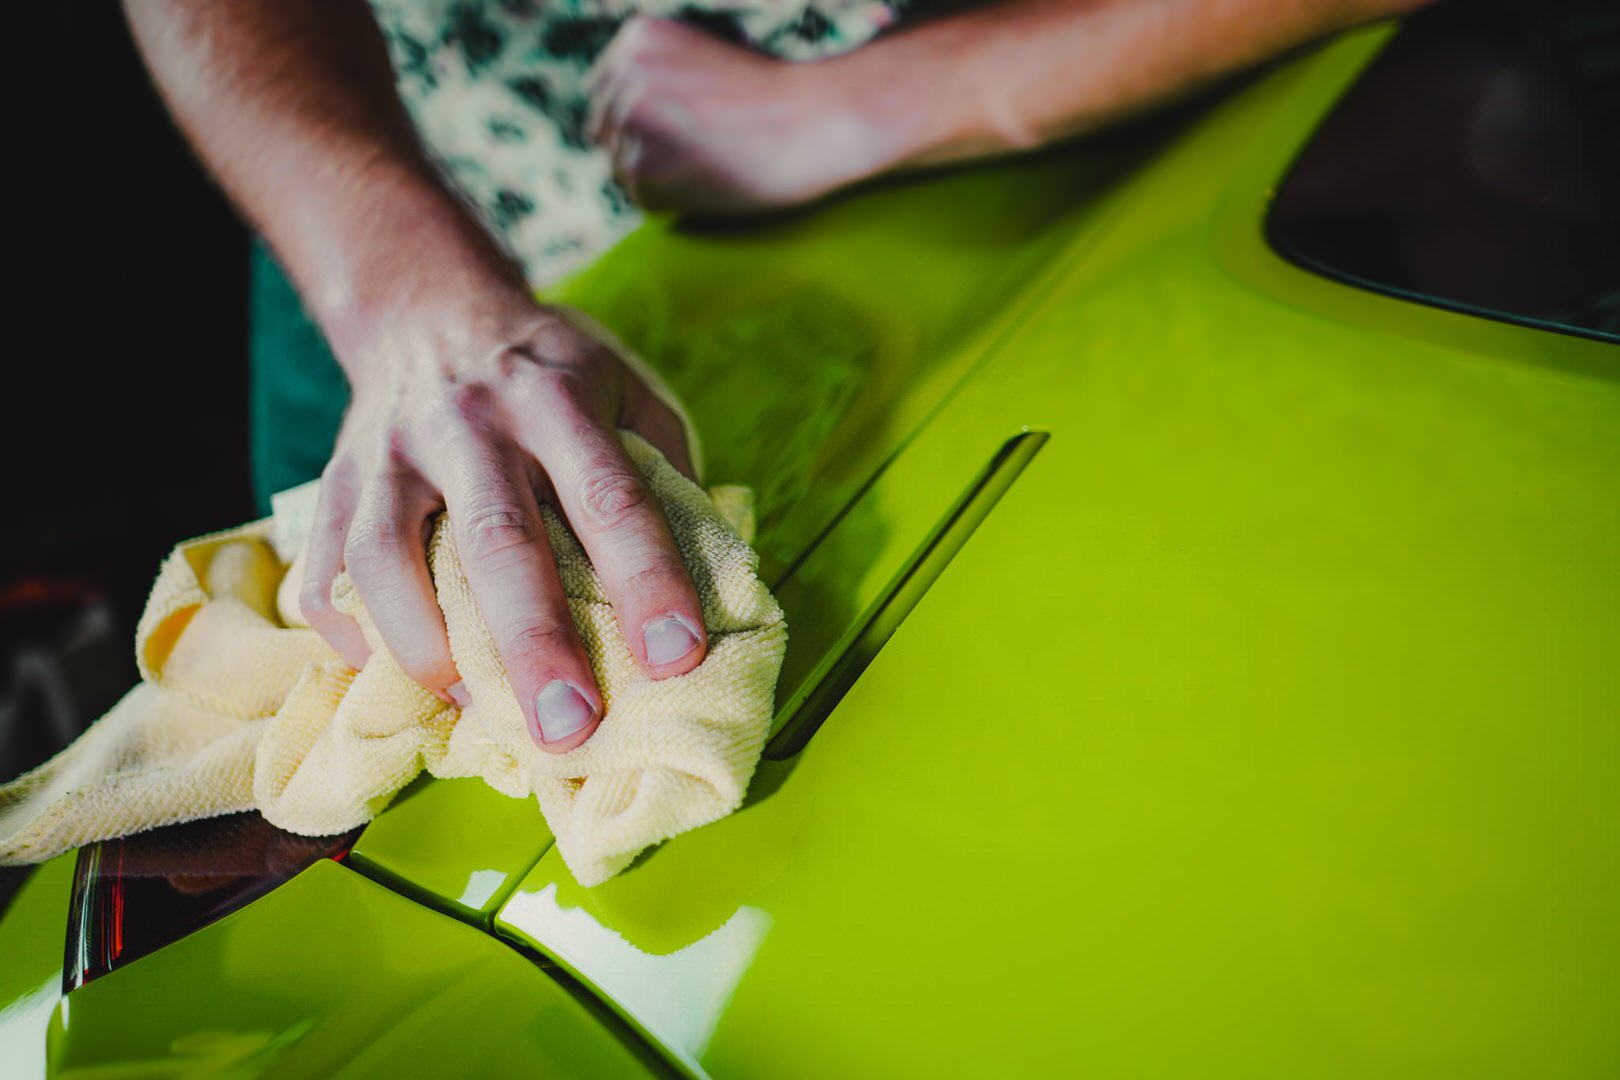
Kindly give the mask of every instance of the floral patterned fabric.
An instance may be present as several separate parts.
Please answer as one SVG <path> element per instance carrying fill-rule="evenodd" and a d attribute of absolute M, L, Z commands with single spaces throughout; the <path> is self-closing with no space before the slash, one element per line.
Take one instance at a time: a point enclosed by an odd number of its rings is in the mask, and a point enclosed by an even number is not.
<path fill-rule="evenodd" d="M 372 0 L 372 8 L 389 47 L 400 94 L 432 156 L 538 285 L 554 280 L 598 255 L 636 225 L 640 216 L 612 179 L 606 155 L 590 144 L 583 131 L 588 105 L 582 85 L 589 67 L 625 20 L 636 13 L 682 19 L 788 60 L 814 60 L 858 47 L 895 22 L 905 0 L 579 0 Z"/>

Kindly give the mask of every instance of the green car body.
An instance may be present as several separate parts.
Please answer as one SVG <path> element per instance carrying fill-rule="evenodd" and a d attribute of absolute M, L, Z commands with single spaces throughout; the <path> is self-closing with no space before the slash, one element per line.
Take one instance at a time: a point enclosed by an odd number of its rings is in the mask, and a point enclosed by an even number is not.
<path fill-rule="evenodd" d="M 1620 351 L 1608 344 L 1393 300 L 1306 272 L 1273 253 L 1261 230 L 1269 196 L 1304 141 L 1389 34 L 1378 26 L 1343 36 L 1180 116 L 1045 155 L 867 189 L 816 210 L 738 229 L 650 224 L 557 294 L 620 330 L 686 397 L 706 440 L 709 477 L 758 489 L 762 566 L 786 607 L 793 639 L 778 693 L 780 726 L 740 813 L 664 845 L 601 888 L 579 889 L 553 851 L 538 811 L 467 780 L 417 784 L 367 829 L 346 862 L 322 861 L 244 909 L 66 995 L 59 994 L 70 860 L 43 867 L 0 926 L 0 1061 L 26 1075 L 508 1075 L 1601 1076 L 1620 1070 Z"/>

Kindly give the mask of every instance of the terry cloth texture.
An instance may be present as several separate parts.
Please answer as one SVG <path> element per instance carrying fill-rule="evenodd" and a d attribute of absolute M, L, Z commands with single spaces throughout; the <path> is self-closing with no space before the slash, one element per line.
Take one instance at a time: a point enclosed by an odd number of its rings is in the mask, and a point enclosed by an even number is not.
<path fill-rule="evenodd" d="M 442 517 L 429 542 L 429 562 L 456 663 L 474 704 L 460 711 L 415 684 L 387 653 L 346 576 L 334 584 L 334 602 L 359 620 L 375 650 L 363 670 L 355 673 L 297 614 L 300 568 L 278 558 L 272 519 L 182 544 L 164 563 L 137 631 L 137 655 L 144 681 L 70 747 L 38 769 L 0 788 L 0 864 L 39 862 L 78 845 L 178 822 L 255 809 L 280 828 L 304 835 L 336 835 L 370 820 L 424 768 L 437 777 L 479 777 L 509 797 L 535 796 L 568 866 L 582 885 L 596 885 L 624 869 L 644 848 L 726 815 L 740 805 L 768 732 L 787 633 L 781 610 L 757 575 L 755 555 L 741 533 L 750 507 L 737 488 L 704 493 L 643 440 L 626 432 L 623 442 L 661 504 L 698 590 L 711 645 L 702 665 L 685 675 L 654 682 L 638 669 L 582 547 L 548 508 L 541 511 L 571 610 L 603 693 L 605 717 L 589 741 L 565 755 L 546 754 L 533 744 Z"/>

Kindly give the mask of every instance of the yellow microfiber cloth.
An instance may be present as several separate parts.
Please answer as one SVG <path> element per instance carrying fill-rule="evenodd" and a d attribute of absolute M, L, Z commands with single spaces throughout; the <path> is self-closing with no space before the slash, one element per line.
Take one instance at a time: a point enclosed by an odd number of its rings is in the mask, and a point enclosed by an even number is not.
<path fill-rule="evenodd" d="M 356 673 L 299 617 L 296 599 L 301 566 L 286 567 L 272 543 L 277 524 L 271 519 L 183 544 L 165 561 L 136 634 L 143 682 L 73 744 L 38 769 L 0 788 L 0 864 L 40 862 L 74 846 L 178 822 L 254 809 L 279 828 L 305 835 L 339 834 L 371 819 L 424 768 L 437 777 L 479 777 L 509 797 L 535 796 L 566 863 L 582 885 L 595 885 L 621 871 L 646 847 L 731 813 L 741 802 L 767 737 L 787 633 L 781 610 L 757 574 L 757 559 L 743 536 L 749 505 L 736 488 L 706 492 L 676 471 L 646 441 L 626 432 L 624 444 L 661 504 L 698 591 L 711 644 L 704 662 L 687 674 L 655 682 L 640 672 L 582 548 L 549 508 L 542 511 L 569 604 L 602 691 L 605 717 L 589 741 L 564 755 L 547 754 L 533 744 L 442 517 L 429 543 L 429 562 L 457 666 L 474 704 L 460 711 L 412 682 L 383 646 L 345 575 L 334 586 L 334 603 L 359 620 L 374 650 L 364 669 Z"/>

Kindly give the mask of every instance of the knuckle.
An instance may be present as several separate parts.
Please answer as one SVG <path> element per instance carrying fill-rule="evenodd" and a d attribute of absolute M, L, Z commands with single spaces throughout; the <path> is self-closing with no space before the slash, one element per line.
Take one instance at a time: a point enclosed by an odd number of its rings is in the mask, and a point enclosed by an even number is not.
<path fill-rule="evenodd" d="M 352 573 L 367 574 L 376 572 L 380 568 L 401 559 L 405 550 L 406 538 L 403 529 L 395 522 L 365 522 L 351 529 L 344 548 L 345 562 Z"/>
<path fill-rule="evenodd" d="M 582 463 L 578 468 L 587 468 L 598 457 L 615 449 L 603 437 L 606 420 L 616 409 L 617 388 L 604 379 L 594 360 L 581 359 L 568 361 L 539 371 L 525 399 L 526 417 L 531 424 L 542 424 L 566 438 L 568 444 L 575 448 L 571 455 Z"/>
<path fill-rule="evenodd" d="M 329 581 L 306 580 L 301 586 L 298 599 L 301 613 L 313 624 L 317 619 L 322 619 L 334 610 L 331 600 Z"/>
<path fill-rule="evenodd" d="M 373 434 L 357 452 L 359 460 L 355 468 L 355 494 L 363 494 L 369 489 L 381 485 L 390 490 L 398 488 L 408 482 L 414 471 L 408 445 L 407 431 L 403 427 L 392 426 Z"/>
<path fill-rule="evenodd" d="M 576 367 L 572 363 L 553 354 L 539 367 L 535 368 L 525 388 L 531 390 L 533 394 L 549 408 L 567 407 L 576 400 L 579 383 Z"/>
<path fill-rule="evenodd" d="M 412 434 L 426 453 L 441 456 L 461 438 L 470 429 L 465 414 L 454 399 L 446 399 L 427 407 L 414 423 Z"/>
<path fill-rule="evenodd" d="M 581 505 L 590 525 L 603 529 L 618 529 L 633 521 L 647 502 L 648 494 L 640 478 L 623 465 L 615 462 L 596 466 L 588 471 L 583 478 L 580 493 Z"/>
<path fill-rule="evenodd" d="M 673 592 L 683 591 L 681 577 L 672 565 L 653 565 L 633 572 L 622 582 L 622 588 L 632 595 L 649 598 L 665 596 Z"/>
<path fill-rule="evenodd" d="M 538 527 L 533 515 L 515 502 L 500 502 L 478 508 L 471 513 L 462 530 L 462 542 L 471 558 L 486 560 L 514 550 L 533 547 L 538 538 Z"/>
<path fill-rule="evenodd" d="M 531 371 L 544 363 L 534 342 L 525 340 L 505 343 L 495 350 L 491 357 L 491 367 L 502 388 L 501 394 L 508 392 L 514 382 L 519 382 Z M 492 388 L 491 401 L 499 396 Z"/>
<path fill-rule="evenodd" d="M 581 415 L 592 395 L 594 367 L 590 356 L 571 344 L 569 348 L 556 350 L 548 356 L 544 367 L 536 371 L 536 384 L 541 397 L 553 411 L 565 416 Z"/>
<path fill-rule="evenodd" d="M 655 557 L 617 579 L 603 582 L 613 605 L 619 611 L 678 611 L 692 614 L 701 624 L 702 618 L 691 580 L 682 564 L 664 556 L 664 552 L 655 548 Z"/>
<path fill-rule="evenodd" d="M 494 394 L 490 387 L 481 383 L 468 383 L 455 386 L 450 392 L 449 399 L 450 408 L 454 415 L 464 423 L 477 426 L 482 424 L 487 420 L 493 405 Z"/>
<path fill-rule="evenodd" d="M 408 436 L 404 429 L 394 428 L 388 431 L 386 437 L 381 457 L 385 475 L 396 482 L 411 474 L 413 467 Z"/>
<path fill-rule="evenodd" d="M 508 635 L 506 649 L 510 656 L 523 660 L 530 661 L 572 654 L 574 634 L 572 628 L 558 623 L 536 622 L 519 626 Z"/>

